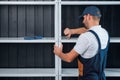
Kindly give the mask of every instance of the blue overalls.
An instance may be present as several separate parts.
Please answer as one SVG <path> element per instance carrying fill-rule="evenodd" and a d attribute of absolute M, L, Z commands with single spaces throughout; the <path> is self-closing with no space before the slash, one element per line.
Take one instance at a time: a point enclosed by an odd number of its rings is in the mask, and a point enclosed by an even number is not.
<path fill-rule="evenodd" d="M 106 67 L 107 53 L 110 40 L 109 38 L 108 40 L 107 47 L 105 49 L 101 49 L 101 45 L 100 40 L 97 34 L 92 30 L 90 30 L 88 31 L 95 35 L 96 39 L 97 37 L 98 45 L 98 52 L 94 57 L 87 59 L 84 58 L 79 55 L 78 58 L 78 62 L 79 76 L 78 80 L 106 80 L 105 74 L 104 71 L 105 67 Z"/>

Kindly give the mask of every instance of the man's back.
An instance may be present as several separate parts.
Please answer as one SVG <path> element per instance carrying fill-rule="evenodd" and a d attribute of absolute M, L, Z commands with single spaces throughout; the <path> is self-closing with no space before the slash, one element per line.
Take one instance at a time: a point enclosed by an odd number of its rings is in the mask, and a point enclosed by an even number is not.
<path fill-rule="evenodd" d="M 80 54 L 83 58 L 90 58 L 94 56 L 95 56 L 96 52 L 97 54 L 98 48 L 98 43 L 96 38 L 92 33 L 88 31 L 89 32 L 84 33 L 80 35 L 76 44 L 74 48 L 76 52 Z M 92 30 L 95 31 L 100 39 L 101 45 L 101 49 L 102 49 L 106 48 L 108 40 L 108 34 L 106 30 L 100 26 L 95 26 L 91 28 L 88 30 Z"/>

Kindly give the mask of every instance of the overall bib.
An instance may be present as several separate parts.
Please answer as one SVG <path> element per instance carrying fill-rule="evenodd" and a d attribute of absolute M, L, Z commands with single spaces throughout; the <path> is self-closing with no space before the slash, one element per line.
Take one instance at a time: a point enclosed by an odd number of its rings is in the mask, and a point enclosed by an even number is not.
<path fill-rule="evenodd" d="M 98 51 L 96 55 L 94 57 L 86 59 L 82 57 L 79 55 L 78 58 L 78 62 L 79 76 L 78 80 L 106 80 L 105 74 L 104 71 L 105 67 L 106 67 L 107 53 L 110 40 L 109 38 L 108 40 L 107 47 L 105 49 L 101 49 L 101 43 L 99 38 L 97 34 L 92 30 L 90 30 L 88 31 L 95 35 L 96 38 L 98 43 Z"/>

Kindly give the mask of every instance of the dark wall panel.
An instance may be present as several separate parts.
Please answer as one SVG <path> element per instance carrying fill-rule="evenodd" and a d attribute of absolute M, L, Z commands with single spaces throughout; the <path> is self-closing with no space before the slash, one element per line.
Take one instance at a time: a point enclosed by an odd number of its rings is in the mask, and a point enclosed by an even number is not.
<path fill-rule="evenodd" d="M 18 67 L 22 67 L 20 68 L 24 67 L 22 68 L 26 67 L 26 62 L 27 64 L 26 60 L 27 56 L 27 51 L 26 50 L 27 46 L 24 44 L 19 44 L 18 48 L 17 51 L 18 49 L 17 53 L 18 61 L 17 59 L 18 63 L 18 65 L 17 63 Z"/>
<path fill-rule="evenodd" d="M 1 7 L 0 10 L 1 8 L 0 13 L 0 24 L 1 22 L 0 27 L 0 35 L 1 37 L 5 36 L 3 37 L 8 37 L 8 6 L 0 6 Z"/>
<path fill-rule="evenodd" d="M 26 9 L 26 21 L 27 19 L 26 26 L 26 35 L 29 36 L 34 36 L 34 6 L 27 6 Z"/>
<path fill-rule="evenodd" d="M 43 18 L 44 22 L 44 32 L 47 32 L 43 34 L 45 35 L 44 36 L 50 37 L 52 35 L 53 37 L 52 30 L 54 26 L 52 24 L 54 20 L 52 19 L 55 19 L 51 17 L 55 15 L 53 13 L 52 15 L 52 10 L 53 12 L 52 7 L 46 6 L 44 8 L 44 13 L 43 11 L 44 15 L 44 20 Z M 49 27 L 48 28 L 48 26 L 49 26 Z"/>
<path fill-rule="evenodd" d="M 44 15 L 43 10 L 43 6 L 35 6 L 35 26 L 34 24 L 35 28 L 35 35 L 39 35 L 43 36 L 44 32 L 43 31 L 44 27 L 43 22 L 43 15 L 44 17 L 43 13 Z"/>
<path fill-rule="evenodd" d="M 54 56 L 53 51 L 53 45 L 47 44 L 49 45 L 44 45 L 44 49 L 43 47 L 44 51 L 44 53 L 45 53 L 47 54 L 43 54 L 43 56 L 45 59 L 43 64 L 44 64 L 46 68 L 49 66 L 52 68 L 53 67 L 55 62 L 55 58 L 51 57 Z"/>
<path fill-rule="evenodd" d="M 8 23 L 9 27 L 9 35 L 8 33 L 9 37 L 17 37 L 17 6 L 9 6 L 9 13 L 8 11 L 9 15 L 9 20 L 8 18 L 9 21 L 9 25 Z"/>
<path fill-rule="evenodd" d="M 44 47 L 43 49 L 43 45 L 42 43 L 40 47 L 39 44 L 35 44 L 35 67 L 44 67 L 44 61 L 46 61 L 42 58 L 44 58 L 43 54 L 44 56 L 44 50 L 43 52 Z"/>
<path fill-rule="evenodd" d="M 120 62 L 120 57 L 118 56 L 120 56 L 119 52 L 120 54 L 119 47 L 120 49 L 120 44 L 119 43 L 117 44 L 110 44 L 110 45 L 108 53 L 107 66 L 109 68 L 120 68 L 120 63 L 119 60 Z"/>
<path fill-rule="evenodd" d="M 53 51 L 53 44 L 31 44 L 33 43 L 29 44 L 14 44 L 8 43 L 10 44 L 4 43 L 2 44 L 0 44 L 0 68 L 5 68 L 3 67 L 12 68 L 54 68 L 55 66 L 55 57 Z"/>
<path fill-rule="evenodd" d="M 26 27 L 26 17 L 25 10 L 25 6 L 18 6 L 18 37 L 26 36 L 25 35 L 26 31 L 25 33 Z"/>
<path fill-rule="evenodd" d="M 8 58 L 9 52 L 9 45 L 7 44 L 0 44 L 0 67 L 4 68 L 2 67 L 8 67 L 8 62 L 9 64 L 8 60 L 9 62 L 9 56 Z"/>
<path fill-rule="evenodd" d="M 13 45 L 9 45 L 9 51 L 8 62 L 9 60 L 8 66 L 11 67 L 17 67 L 17 57 L 18 59 L 17 51 L 18 47 L 17 49 L 17 44 L 11 44 Z"/>
<path fill-rule="evenodd" d="M 26 64 L 27 67 L 34 67 L 34 45 L 30 44 L 28 44 L 26 45 L 27 49 L 27 53 Z"/>

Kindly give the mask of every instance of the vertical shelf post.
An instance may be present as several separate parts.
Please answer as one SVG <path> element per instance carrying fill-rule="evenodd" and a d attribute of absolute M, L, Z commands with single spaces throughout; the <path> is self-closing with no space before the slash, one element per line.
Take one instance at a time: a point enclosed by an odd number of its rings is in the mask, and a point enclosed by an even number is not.
<path fill-rule="evenodd" d="M 58 15 L 59 17 L 58 12 L 58 0 L 55 0 L 55 7 L 53 8 L 55 8 L 54 12 L 55 16 L 54 18 L 55 18 L 54 22 L 55 21 L 54 23 L 55 27 L 54 31 L 55 29 L 54 33 L 55 31 L 55 44 L 59 46 L 58 41 L 59 43 L 59 35 L 58 37 L 59 32 L 57 31 L 59 31 L 58 27 L 59 27 L 58 23 L 59 25 L 58 20 Z M 59 63 L 58 59 L 59 57 L 55 55 L 55 71 L 56 77 L 55 75 L 55 80 L 59 80 L 59 71 L 58 66 L 59 68 Z"/>
<path fill-rule="evenodd" d="M 62 11 L 61 4 L 61 0 L 59 0 L 59 2 L 58 6 L 59 4 L 58 9 L 59 17 L 58 15 L 59 27 L 59 47 L 61 44 L 61 40 L 62 36 L 61 38 L 62 34 L 61 36 L 62 29 L 61 31 L 62 28 L 61 23 L 61 9 Z M 59 57 L 59 80 L 62 80 L 62 74 L 61 76 L 62 72 L 62 68 L 61 59 Z"/>

